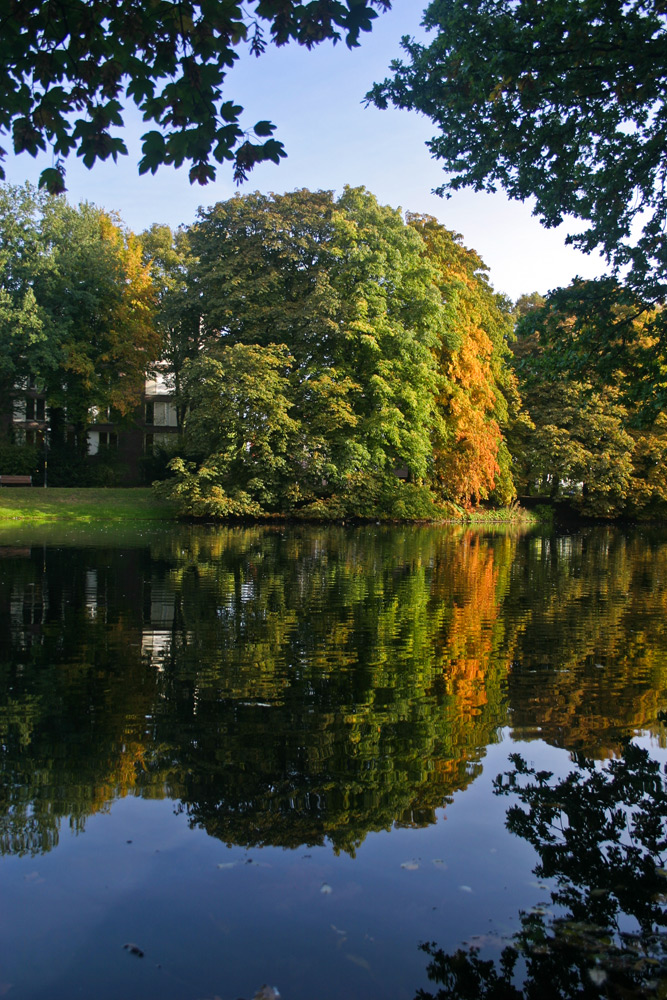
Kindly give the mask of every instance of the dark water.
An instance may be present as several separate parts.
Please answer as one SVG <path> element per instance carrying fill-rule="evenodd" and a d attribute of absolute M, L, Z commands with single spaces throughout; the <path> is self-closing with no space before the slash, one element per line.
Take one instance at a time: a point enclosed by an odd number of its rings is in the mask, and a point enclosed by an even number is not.
<path fill-rule="evenodd" d="M 667 698 L 667 533 L 594 528 L 560 538 L 460 529 L 372 528 L 175 529 L 150 533 L 3 531 L 0 543 L 0 997 L 207 1000 L 251 997 L 266 982 L 286 1000 L 463 996 L 446 956 L 471 943 L 499 970 L 502 949 L 537 922 L 544 933 L 522 949 L 513 974 L 517 989 L 532 976 L 544 996 L 665 996 L 665 963 L 654 933 L 664 921 L 665 808 L 647 756 L 609 793 L 593 785 L 618 762 L 624 736 L 664 765 Z M 520 796 L 494 793 L 493 778 L 514 768 L 507 756 L 519 752 L 528 766 L 555 773 L 550 784 L 578 770 L 568 813 L 563 785 L 545 813 L 511 824 Z M 638 815 L 649 792 L 658 803 L 638 834 L 619 828 L 623 849 L 604 848 L 600 873 L 594 856 L 606 816 Z M 567 815 L 578 840 L 566 857 L 548 846 L 550 820 Z M 553 962 L 560 971 L 570 961 L 575 979 L 554 987 Z M 579 951 L 573 959 L 555 940 L 563 926 Z M 481 991 L 492 973 L 470 967 Z M 628 972 L 628 940 L 638 967 Z M 517 785 L 546 782 L 527 775 Z"/>

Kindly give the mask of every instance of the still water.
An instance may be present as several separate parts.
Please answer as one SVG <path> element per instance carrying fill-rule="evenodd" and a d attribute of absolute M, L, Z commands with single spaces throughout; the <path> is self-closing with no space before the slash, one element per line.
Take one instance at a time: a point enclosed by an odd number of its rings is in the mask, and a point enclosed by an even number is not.
<path fill-rule="evenodd" d="M 546 996 L 666 996 L 664 933 L 666 882 L 664 778 L 667 693 L 667 532 L 595 528 L 553 537 L 507 531 L 370 526 L 355 528 L 175 528 L 136 533 L 4 529 L 0 542 L 0 997 L 123 1000 L 248 1000 L 266 983 L 287 1000 L 388 1000 L 486 995 L 500 981 Z"/>

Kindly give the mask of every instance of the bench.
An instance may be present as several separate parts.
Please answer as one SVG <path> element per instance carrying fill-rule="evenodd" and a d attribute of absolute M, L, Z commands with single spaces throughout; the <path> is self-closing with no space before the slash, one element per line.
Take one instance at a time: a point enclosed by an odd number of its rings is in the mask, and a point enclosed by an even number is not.
<path fill-rule="evenodd" d="M 0 475 L 0 487 L 9 486 L 32 486 L 32 475 Z"/>

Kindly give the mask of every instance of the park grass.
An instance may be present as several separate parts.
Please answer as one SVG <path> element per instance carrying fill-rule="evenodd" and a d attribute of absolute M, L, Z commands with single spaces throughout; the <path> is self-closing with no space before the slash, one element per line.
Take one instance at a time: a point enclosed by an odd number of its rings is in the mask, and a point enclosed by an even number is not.
<path fill-rule="evenodd" d="M 36 523 L 63 521 L 90 524 L 101 522 L 108 523 L 169 521 L 175 518 L 174 504 L 158 497 L 151 488 L 70 488 L 8 487 L 0 489 L 0 526 L 13 522 Z"/>
<path fill-rule="evenodd" d="M 8 487 L 0 489 L 0 527 L 5 528 L 19 524 L 40 524 L 59 523 L 96 525 L 164 523 L 177 520 L 177 504 L 166 499 L 150 488 L 76 488 Z M 540 519 L 534 511 L 526 511 L 516 506 L 504 509 L 477 508 L 465 511 L 460 508 L 445 523 L 461 523 L 479 527 L 502 524 L 526 527 L 536 524 Z"/>

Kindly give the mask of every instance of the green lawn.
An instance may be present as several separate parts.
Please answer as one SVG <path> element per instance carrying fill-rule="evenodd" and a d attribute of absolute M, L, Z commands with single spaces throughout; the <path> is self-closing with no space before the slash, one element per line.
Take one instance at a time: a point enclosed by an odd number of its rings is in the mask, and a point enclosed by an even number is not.
<path fill-rule="evenodd" d="M 115 489 L 18 487 L 2 487 L 0 491 L 0 525 L 10 521 L 39 522 L 62 520 L 85 523 L 100 522 L 126 522 L 168 520 L 173 517 L 173 506 L 158 498 L 150 488 L 119 488 Z"/>

